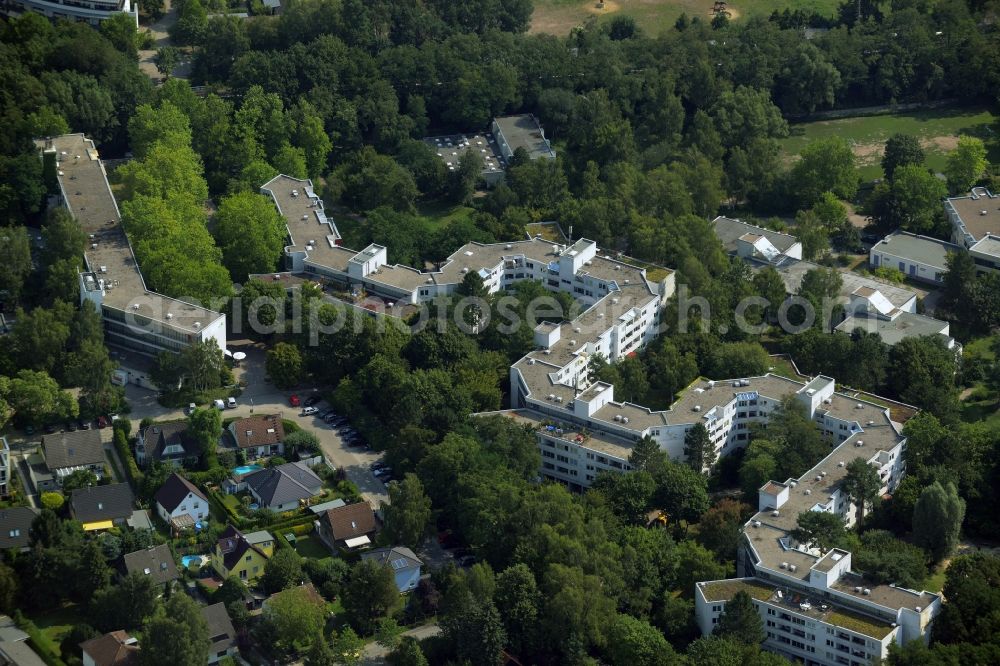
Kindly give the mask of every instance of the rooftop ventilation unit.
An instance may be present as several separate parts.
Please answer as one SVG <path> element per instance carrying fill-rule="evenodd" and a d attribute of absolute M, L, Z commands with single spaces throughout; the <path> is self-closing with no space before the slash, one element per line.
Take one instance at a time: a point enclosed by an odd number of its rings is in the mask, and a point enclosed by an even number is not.
<path fill-rule="evenodd" d="M 804 492 L 805 495 L 811 495 L 811 491 L 810 489 L 806 489 Z"/>
<path fill-rule="evenodd" d="M 771 512 L 772 517 L 779 517 L 780 515 L 780 514 L 779 510 L 776 509 Z"/>
<path fill-rule="evenodd" d="M 555 395 L 554 394 L 550 394 L 546 397 L 549 401 L 553 401 L 555 399 Z"/>
<path fill-rule="evenodd" d="M 580 327 L 576 327 L 573 329 L 575 333 L 581 333 L 582 329 Z"/>
<path fill-rule="evenodd" d="M 196 331 L 197 330 L 201 328 L 201 322 L 196 322 L 198 321 L 194 322 L 193 327 Z"/>
<path fill-rule="evenodd" d="M 629 422 L 629 418 L 627 417 L 623 417 L 622 420 L 622 422 L 626 424 Z"/>
<path fill-rule="evenodd" d="M 696 405 L 693 407 L 693 411 L 695 412 L 699 412 L 701 411 L 701 407 L 700 405 Z"/>
<path fill-rule="evenodd" d="M 858 409 L 863 409 L 864 407 L 865 406 L 861 403 L 857 403 L 855 408 Z"/>
<path fill-rule="evenodd" d="M 740 387 L 741 385 L 742 384 L 738 381 L 733 381 L 732 383 L 732 387 Z"/>
<path fill-rule="evenodd" d="M 752 526 L 755 528 L 759 528 L 761 526 L 761 522 L 757 520 L 756 520 L 752 522 Z"/>
<path fill-rule="evenodd" d="M 534 365 L 535 363 L 535 359 L 531 358 L 529 358 L 527 362 L 528 365 Z"/>
<path fill-rule="evenodd" d="M 839 463 L 838 461 L 838 467 L 843 468 L 845 467 L 845 463 L 844 461 L 840 461 Z"/>
<path fill-rule="evenodd" d="M 166 319 L 169 320 L 170 320 L 173 318 L 173 314 L 171 313 L 167 313 L 166 315 Z"/>
<path fill-rule="evenodd" d="M 613 297 L 612 299 L 612 303 L 614 304 L 618 304 L 619 302 L 619 298 L 617 297 Z"/>
<path fill-rule="evenodd" d="M 855 446 L 861 448 L 859 447 L 863 447 L 864 443 L 863 440 L 858 440 L 855 442 Z"/>
<path fill-rule="evenodd" d="M 862 591 L 862 594 L 866 596 L 870 596 L 871 592 L 872 591 L 868 588 L 864 588 Z"/>
<path fill-rule="evenodd" d="M 793 573 L 797 571 L 797 565 L 791 564 L 789 566 L 789 571 L 793 572 Z"/>
<path fill-rule="evenodd" d="M 556 396 L 555 401 L 555 402 L 559 403 L 563 402 L 563 400 L 562 396 Z"/>
<path fill-rule="evenodd" d="M 132 308 L 134 311 L 138 311 L 140 307 L 139 304 L 134 304 L 133 303 Z"/>
<path fill-rule="evenodd" d="M 875 421 L 871 420 L 869 420 L 866 425 L 869 427 L 871 427 L 875 425 Z"/>
<path fill-rule="evenodd" d="M 805 392 L 807 392 L 807 395 L 812 396 L 816 393 L 816 390 L 814 389 L 809 389 Z"/>
<path fill-rule="evenodd" d="M 824 477 L 828 474 L 827 473 L 825 470 L 820 473 L 820 474 L 823 478 Z"/>
<path fill-rule="evenodd" d="M 788 562 L 781 562 L 780 567 L 782 569 L 787 569 L 789 565 Z"/>
<path fill-rule="evenodd" d="M 711 380 L 707 382 L 708 388 L 713 388 L 715 384 L 715 382 Z"/>
<path fill-rule="evenodd" d="M 822 476 L 821 475 L 817 475 L 814 480 L 817 481 L 817 482 L 822 480 Z"/>
<path fill-rule="evenodd" d="M 825 400 L 824 398 L 824 403 L 828 405 L 833 403 L 831 398 L 826 398 Z"/>
<path fill-rule="evenodd" d="M 621 422 L 622 418 L 623 417 L 619 414 L 614 416 L 614 421 L 619 422 Z"/>
<path fill-rule="evenodd" d="M 512 245 L 510 244 L 506 244 L 505 247 L 506 250 L 510 250 L 512 249 Z"/>
<path fill-rule="evenodd" d="M 549 349 L 544 349 L 542 354 L 549 355 L 551 354 L 551 350 Z"/>
<path fill-rule="evenodd" d="M 854 592 L 857 593 L 861 593 L 863 589 L 861 586 L 857 586 L 854 588 Z"/>
<path fill-rule="evenodd" d="M 920 606 L 915 606 L 915 611 L 919 613 L 920 612 L 922 611 L 922 607 Z"/>

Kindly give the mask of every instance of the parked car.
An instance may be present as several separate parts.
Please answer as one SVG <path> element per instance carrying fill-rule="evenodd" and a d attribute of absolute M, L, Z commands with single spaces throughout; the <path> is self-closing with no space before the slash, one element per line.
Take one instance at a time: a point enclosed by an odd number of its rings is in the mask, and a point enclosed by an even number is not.
<path fill-rule="evenodd" d="M 188 406 L 186 410 L 186 415 L 190 416 L 197 408 L 196 404 L 192 402 Z"/>
<path fill-rule="evenodd" d="M 232 396 L 228 398 L 227 403 L 227 407 L 230 409 L 234 409 L 237 407 L 237 403 L 236 398 Z"/>
<path fill-rule="evenodd" d="M 31 425 L 26 425 L 24 429 L 24 430 L 25 435 L 29 437 L 33 435 L 35 431 L 33 426 Z"/>
<path fill-rule="evenodd" d="M 91 422 L 85 419 L 80 419 L 79 424 L 80 429 L 85 430 L 90 430 L 92 426 L 91 427 Z"/>
<path fill-rule="evenodd" d="M 374 471 L 373 474 L 377 477 L 387 477 L 385 478 L 391 477 L 392 473 L 392 469 L 388 467 L 384 467 Z"/>
<path fill-rule="evenodd" d="M 226 406 L 226 403 L 221 399 L 215 399 L 213 402 L 213 406 L 218 409 L 221 410 L 225 410 Z"/>
<path fill-rule="evenodd" d="M 316 407 L 308 406 L 302 409 L 301 414 L 303 416 L 313 415 L 318 413 L 318 409 Z"/>
<path fill-rule="evenodd" d="M 386 467 L 385 463 L 381 461 L 375 461 L 369 466 L 372 471 L 380 470 Z"/>
<path fill-rule="evenodd" d="M 289 402 L 290 406 L 295 407 L 301 406 L 300 400 L 298 394 L 292 394 L 289 398 Z"/>
<path fill-rule="evenodd" d="M 313 406 L 320 402 L 323 399 L 317 395 L 312 395 L 304 401 L 304 405 L 308 407 Z"/>
<path fill-rule="evenodd" d="M 56 432 L 57 428 L 55 424 L 49 424 L 45 425 L 44 429 L 47 434 L 52 434 Z"/>
<path fill-rule="evenodd" d="M 101 429 L 105 428 L 109 425 L 109 421 L 107 417 L 102 415 L 97 418 L 97 426 Z"/>
<path fill-rule="evenodd" d="M 65 430 L 69 432 L 75 432 L 78 428 L 77 424 L 72 421 L 68 421 L 65 427 Z"/>
<path fill-rule="evenodd" d="M 328 417 L 336 416 L 336 415 L 333 410 L 334 409 L 325 409 L 327 410 L 322 410 L 319 415 L 320 418 L 325 419 Z"/>
<path fill-rule="evenodd" d="M 320 415 L 322 419 L 328 422 L 332 422 L 342 420 L 347 420 L 339 415 L 331 411 L 327 411 Z"/>

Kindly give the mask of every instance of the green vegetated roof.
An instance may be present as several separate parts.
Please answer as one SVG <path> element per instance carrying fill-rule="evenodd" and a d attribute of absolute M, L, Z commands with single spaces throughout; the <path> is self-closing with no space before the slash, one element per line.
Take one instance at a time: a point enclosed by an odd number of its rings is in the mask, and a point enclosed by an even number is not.
<path fill-rule="evenodd" d="M 746 581 L 735 579 L 705 583 L 701 588 L 706 600 L 710 602 L 729 601 L 738 592 L 742 590 L 747 592 L 752 598 L 761 601 L 769 600 L 774 591 L 771 587 L 752 581 Z"/>
<path fill-rule="evenodd" d="M 565 243 L 567 240 L 558 223 L 554 222 L 539 222 L 537 223 L 530 223 L 525 225 L 525 229 L 529 236 L 541 235 L 542 239 L 552 242 L 561 243 Z"/>
<path fill-rule="evenodd" d="M 881 640 L 895 628 L 889 623 L 870 618 L 841 609 L 832 609 L 826 619 L 828 623 Z"/>

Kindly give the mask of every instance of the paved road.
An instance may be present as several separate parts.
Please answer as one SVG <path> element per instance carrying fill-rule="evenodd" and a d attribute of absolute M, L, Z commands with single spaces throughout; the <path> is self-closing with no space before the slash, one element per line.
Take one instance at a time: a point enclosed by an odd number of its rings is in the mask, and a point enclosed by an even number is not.
<path fill-rule="evenodd" d="M 370 473 L 370 465 L 381 457 L 379 453 L 345 446 L 336 432 L 315 416 L 301 416 L 301 409 L 289 406 L 288 397 L 294 393 L 303 399 L 313 394 L 316 389 L 281 391 L 267 381 L 264 369 L 264 349 L 262 345 L 237 340 L 230 343 L 228 348 L 233 351 L 244 351 L 248 356 L 234 372 L 238 382 L 246 387 L 239 399 L 237 408 L 225 411 L 224 418 L 277 413 L 315 435 L 327 460 L 336 468 L 343 468 L 347 476 L 359 489 L 363 497 L 377 509 L 382 502 L 389 502 L 385 485 Z M 162 407 L 157 401 L 157 393 L 131 384 L 126 387 L 126 395 L 133 409 L 129 415 L 135 428 L 140 420 L 147 417 L 162 420 L 185 418 L 183 409 Z M 318 406 L 322 410 L 328 407 L 323 401 Z"/>

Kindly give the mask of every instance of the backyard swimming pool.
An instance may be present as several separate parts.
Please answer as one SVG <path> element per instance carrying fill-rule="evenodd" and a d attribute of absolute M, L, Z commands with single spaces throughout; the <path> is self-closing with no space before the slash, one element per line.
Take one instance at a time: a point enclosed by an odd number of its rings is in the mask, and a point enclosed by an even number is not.
<path fill-rule="evenodd" d="M 209 557 L 206 555 L 185 555 L 181 557 L 182 566 L 185 568 L 191 568 L 193 564 L 199 567 L 204 567 L 209 561 Z"/>
<path fill-rule="evenodd" d="M 261 465 L 254 464 L 250 465 L 245 465 L 233 468 L 233 473 L 240 476 L 244 475 L 263 469 Z"/>

